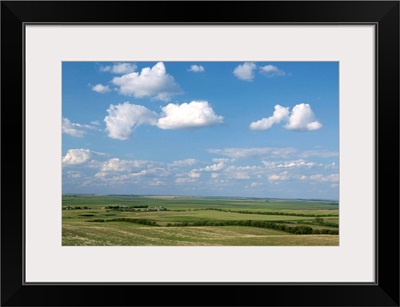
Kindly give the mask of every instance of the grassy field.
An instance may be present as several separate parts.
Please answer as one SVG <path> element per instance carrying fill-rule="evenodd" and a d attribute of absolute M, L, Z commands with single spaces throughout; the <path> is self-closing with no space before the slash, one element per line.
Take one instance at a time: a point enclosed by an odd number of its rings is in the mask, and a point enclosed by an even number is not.
<path fill-rule="evenodd" d="M 171 196 L 129 196 L 85 195 L 64 195 L 62 199 L 62 242 L 64 246 L 150 246 L 212 246 L 294 246 L 339 245 L 338 225 L 339 221 L 338 203 L 330 201 L 287 200 L 267 199 L 179 197 Z"/>

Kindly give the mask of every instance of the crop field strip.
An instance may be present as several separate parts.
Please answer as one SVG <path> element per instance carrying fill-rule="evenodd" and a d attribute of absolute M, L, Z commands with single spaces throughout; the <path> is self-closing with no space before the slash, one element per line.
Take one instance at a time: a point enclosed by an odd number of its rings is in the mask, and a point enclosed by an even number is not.
<path fill-rule="evenodd" d="M 63 197 L 63 245 L 83 245 L 146 246 L 150 245 L 169 246 L 205 245 L 244 246 L 326 245 L 339 245 L 339 225 L 338 204 L 333 202 L 297 200 L 279 200 L 183 197 L 167 196 L 168 197 L 116 196 L 67 195 Z"/>

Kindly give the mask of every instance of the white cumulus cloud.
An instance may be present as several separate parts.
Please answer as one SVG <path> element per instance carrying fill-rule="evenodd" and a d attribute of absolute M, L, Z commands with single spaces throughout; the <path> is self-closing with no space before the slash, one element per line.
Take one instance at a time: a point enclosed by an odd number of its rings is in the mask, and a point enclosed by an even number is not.
<path fill-rule="evenodd" d="M 111 90 L 108 85 L 96 84 L 96 85 L 92 87 L 92 90 L 98 93 L 101 93 L 102 94 L 110 92 Z"/>
<path fill-rule="evenodd" d="M 136 71 L 137 67 L 137 65 L 136 64 L 128 63 L 118 63 L 111 66 L 102 66 L 100 69 L 101 71 L 106 72 L 110 72 L 116 74 L 123 74 L 130 73 Z"/>
<path fill-rule="evenodd" d="M 92 155 L 92 151 L 88 149 L 69 149 L 63 159 L 62 158 L 63 165 L 69 166 L 67 165 L 79 165 L 87 162 L 91 159 Z"/>
<path fill-rule="evenodd" d="M 250 62 L 246 62 L 245 64 L 239 65 L 234 69 L 233 74 L 238 78 L 242 80 L 248 81 L 252 81 L 253 80 L 255 76 L 255 72 L 257 68 L 256 64 Z M 265 65 L 267 66 L 263 66 L 259 67 L 259 72 L 268 77 L 283 76 L 286 74 L 284 71 L 273 65 Z"/>
<path fill-rule="evenodd" d="M 234 69 L 233 73 L 236 77 L 240 79 L 240 80 L 251 81 L 254 79 L 254 71 L 255 71 L 257 66 L 253 63 L 247 62 L 245 64 L 239 65 Z"/>
<path fill-rule="evenodd" d="M 250 125 L 250 129 L 253 130 L 267 130 L 273 126 L 271 125 L 278 124 L 283 120 L 287 119 L 289 115 L 289 108 L 287 107 L 283 107 L 279 105 L 277 105 L 273 108 L 275 108 L 273 115 L 267 118 L 263 118 L 260 120 L 251 123 Z"/>
<path fill-rule="evenodd" d="M 189 71 L 193 72 L 200 73 L 205 71 L 204 67 L 200 65 L 191 65 Z"/>
<path fill-rule="evenodd" d="M 107 111 L 109 115 L 104 118 L 106 124 L 106 128 L 109 137 L 114 139 L 125 140 L 129 138 L 135 128 L 141 125 L 146 124 L 155 125 L 157 121 L 158 115 L 154 112 L 150 110 L 143 106 L 139 105 L 132 104 L 125 102 L 126 103 L 115 105 L 111 105 Z"/>
<path fill-rule="evenodd" d="M 172 96 L 182 93 L 180 86 L 176 82 L 174 78 L 166 72 L 165 66 L 163 62 L 159 62 L 151 68 L 149 67 L 143 68 L 140 73 L 136 72 L 129 73 L 122 76 L 113 78 L 112 83 L 118 86 L 119 93 L 124 95 L 131 96 L 138 98 L 151 97 L 163 101 L 169 101 Z"/>
<path fill-rule="evenodd" d="M 315 120 L 315 116 L 309 104 L 302 103 L 294 106 L 291 112 L 289 114 L 289 107 L 283 107 L 279 105 L 275 105 L 275 110 L 272 116 L 250 123 L 250 130 L 267 130 L 271 128 L 274 124 L 278 124 L 285 120 L 286 124 L 283 127 L 288 130 L 307 131 L 311 131 L 320 129 L 323 125 L 319 122 Z"/>
<path fill-rule="evenodd" d="M 223 122 L 223 117 L 216 115 L 214 111 L 207 101 L 193 101 L 189 103 L 177 104 L 169 104 L 161 109 L 162 111 L 160 115 L 144 106 L 132 104 L 128 102 L 116 105 L 112 105 L 107 109 L 108 115 L 104 119 L 109 137 L 122 140 L 128 139 L 136 127 L 143 125 L 149 125 L 156 126 L 161 129 L 182 129 L 206 127 L 218 124 Z"/>
<path fill-rule="evenodd" d="M 158 121 L 157 126 L 162 129 L 180 129 L 191 128 L 204 127 L 213 125 L 218 124 L 223 122 L 223 117 L 216 115 L 214 111 L 207 101 L 193 101 L 189 103 L 177 104 L 171 103 L 164 107 L 162 107 L 162 113 L 161 117 Z"/>
<path fill-rule="evenodd" d="M 280 76 L 284 76 L 286 73 L 284 71 L 273 65 L 265 65 L 267 66 L 260 67 L 260 72 L 264 74 L 265 76 L 269 77 Z"/>
<path fill-rule="evenodd" d="M 309 104 L 302 103 L 293 107 L 293 108 L 285 128 L 289 130 L 297 130 L 310 131 L 317 130 L 322 128 L 322 124 L 315 120 L 315 116 Z"/>
<path fill-rule="evenodd" d="M 78 137 L 82 137 L 88 130 L 98 130 L 96 127 L 89 125 L 74 123 L 73 123 L 67 118 L 63 118 L 62 125 L 62 129 L 63 133 L 68 134 L 72 136 Z"/>

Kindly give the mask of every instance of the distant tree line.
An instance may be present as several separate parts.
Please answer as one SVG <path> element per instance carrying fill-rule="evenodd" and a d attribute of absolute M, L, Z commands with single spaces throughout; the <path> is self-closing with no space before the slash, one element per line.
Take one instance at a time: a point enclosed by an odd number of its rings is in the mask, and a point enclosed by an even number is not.
<path fill-rule="evenodd" d="M 135 212 L 144 212 L 144 211 L 148 212 L 165 211 L 169 211 L 168 209 L 162 206 L 158 207 L 151 207 L 147 205 L 141 205 L 127 206 L 123 206 L 120 205 L 116 206 L 107 206 L 104 208 L 115 211 Z M 139 209 L 147 209 L 145 210 L 137 210 Z"/>
<path fill-rule="evenodd" d="M 278 212 L 270 211 L 256 211 L 238 210 L 234 210 L 215 208 L 204 208 L 202 209 L 193 209 L 193 211 L 208 210 L 218 211 L 236 213 L 245 214 L 249 214 L 270 215 L 274 215 L 289 216 L 310 217 L 336 217 L 339 215 L 331 214 L 322 215 L 316 214 L 311 214 L 295 213 L 291 213 L 276 211 Z"/>
<path fill-rule="evenodd" d="M 91 207 L 84 206 L 84 207 L 77 206 L 73 207 L 72 206 L 68 206 L 66 207 L 62 207 L 62 210 L 78 210 L 87 209 L 91 209 Z"/>
<path fill-rule="evenodd" d="M 146 205 L 142 205 L 126 206 L 117 205 L 115 206 L 107 206 L 104 208 L 111 209 L 115 209 L 130 208 L 147 208 L 150 206 Z"/>
<path fill-rule="evenodd" d="M 88 222 L 126 222 L 140 224 L 150 226 L 161 226 L 154 221 L 146 219 L 141 219 L 123 218 L 116 218 L 112 219 L 94 219 L 86 221 Z"/>

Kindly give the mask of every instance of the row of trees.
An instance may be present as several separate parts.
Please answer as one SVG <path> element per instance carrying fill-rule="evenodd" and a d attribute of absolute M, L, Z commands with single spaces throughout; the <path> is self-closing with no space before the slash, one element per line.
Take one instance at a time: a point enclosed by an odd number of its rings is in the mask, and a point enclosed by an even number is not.
<path fill-rule="evenodd" d="M 145 205 L 141 205 L 129 206 L 123 206 L 120 205 L 116 206 L 108 206 L 104 208 L 109 209 L 119 209 L 134 208 L 143 208 L 145 209 L 149 207 L 150 206 Z"/>
<path fill-rule="evenodd" d="M 321 226 L 325 226 L 338 228 L 339 227 L 338 224 L 332 223 L 331 223 L 324 221 L 324 219 L 320 217 L 318 217 L 313 220 L 313 223 Z"/>
<path fill-rule="evenodd" d="M 78 210 L 87 209 L 91 209 L 91 207 L 84 206 L 84 207 L 77 206 L 73 207 L 72 206 L 68 206 L 66 207 L 62 207 L 62 210 Z"/>
<path fill-rule="evenodd" d="M 289 216 L 310 217 L 336 217 L 339 215 L 331 214 L 322 215 L 316 214 L 310 214 L 296 213 L 292 213 L 277 211 L 278 212 L 270 211 L 257 211 L 237 210 L 233 210 L 217 208 L 205 208 L 201 209 L 193 209 L 193 211 L 205 210 L 209 210 L 227 212 L 238 213 L 245 214 L 249 214 L 270 215 L 274 215 Z"/>
<path fill-rule="evenodd" d="M 173 226 L 176 227 L 199 226 L 245 226 L 252 227 L 265 228 L 277 230 L 286 232 L 294 234 L 338 234 L 338 230 L 324 229 L 318 230 L 308 226 L 289 226 L 279 223 L 274 223 L 266 221 L 242 220 L 234 220 L 232 221 L 198 221 L 190 223 L 186 222 L 172 224 L 170 223 L 165 226 L 169 227 Z"/>
<path fill-rule="evenodd" d="M 154 221 L 146 219 L 141 219 L 123 218 L 116 218 L 112 219 L 98 219 L 88 220 L 88 222 L 126 222 L 140 224 L 150 226 L 161 226 Z"/>
<path fill-rule="evenodd" d="M 175 223 L 173 224 L 169 223 L 165 226 L 170 227 L 187 227 L 192 226 L 196 227 L 207 226 L 243 226 L 252 227 L 265 228 L 282 231 L 289 233 L 296 234 L 328 234 L 337 235 L 339 230 L 333 229 L 314 229 L 308 226 L 289 226 L 284 224 L 265 221 L 243 220 L 233 220 L 231 221 L 205 221 L 187 222 Z M 126 222 L 140 224 L 148 226 L 161 226 L 154 221 L 146 219 L 118 218 L 112 219 L 95 219 L 87 221 L 89 222 Z"/>

